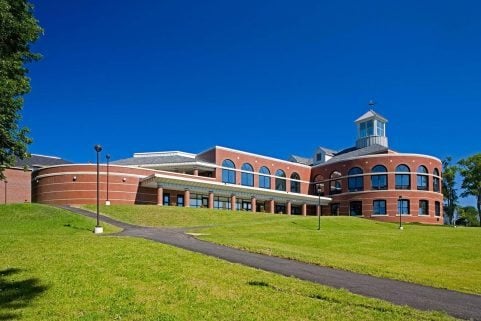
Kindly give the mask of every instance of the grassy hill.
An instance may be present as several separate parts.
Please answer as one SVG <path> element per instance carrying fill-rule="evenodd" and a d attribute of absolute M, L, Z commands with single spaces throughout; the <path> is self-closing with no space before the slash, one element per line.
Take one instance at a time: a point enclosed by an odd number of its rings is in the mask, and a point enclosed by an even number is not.
<path fill-rule="evenodd" d="M 0 320 L 170 320 L 410 320 L 452 320 L 443 314 L 423 312 L 351 294 L 345 291 L 333 289 L 245 267 L 202 255 L 145 240 L 105 234 L 101 236 L 94 235 L 91 231 L 96 221 L 58 209 L 34 204 L 0 205 Z M 107 232 L 116 232 L 115 228 L 103 225 Z"/>
<path fill-rule="evenodd" d="M 104 206 L 100 210 L 108 215 L 130 223 L 148 226 L 205 226 L 200 228 L 193 228 L 192 231 L 202 233 L 199 238 L 217 243 L 260 253 L 295 259 L 302 261 L 373 275 L 477 294 L 481 294 L 481 254 L 478 249 L 481 242 L 481 228 L 455 228 L 444 226 L 430 226 L 415 224 L 406 225 L 404 230 L 400 231 L 395 223 L 384 223 L 353 217 L 321 217 L 321 230 L 317 231 L 317 217 L 308 217 L 258 213 L 171 207 L 145 206 Z"/>

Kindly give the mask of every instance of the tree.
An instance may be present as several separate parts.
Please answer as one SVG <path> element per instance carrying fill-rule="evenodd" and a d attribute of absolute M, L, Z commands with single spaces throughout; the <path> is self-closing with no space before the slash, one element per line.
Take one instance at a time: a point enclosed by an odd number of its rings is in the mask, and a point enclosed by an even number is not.
<path fill-rule="evenodd" d="M 466 207 L 462 207 L 458 208 L 458 212 L 460 217 L 468 220 L 470 226 L 479 226 L 480 224 L 478 220 L 478 212 L 475 207 L 471 206 L 464 206 Z"/>
<path fill-rule="evenodd" d="M 27 155 L 27 145 L 31 143 L 31 139 L 27 136 L 29 132 L 27 128 L 20 128 L 19 123 L 21 117 L 20 113 L 23 106 L 23 96 L 30 91 L 30 80 L 27 76 L 28 70 L 24 65 L 40 59 L 41 55 L 30 52 L 30 44 L 38 39 L 43 31 L 32 14 L 33 6 L 26 0 L 0 0 L 0 179 L 4 179 L 3 171 L 5 167 L 14 165 L 16 158 L 24 159 Z"/>
<path fill-rule="evenodd" d="M 461 160 L 457 163 L 460 165 L 460 173 L 463 178 L 461 187 L 463 190 L 461 197 L 472 196 L 476 197 L 477 205 L 478 216 L 481 221 L 481 153 L 478 153 L 469 157 Z"/>
<path fill-rule="evenodd" d="M 456 165 L 450 165 L 451 157 L 447 157 L 446 159 L 442 161 L 443 168 L 442 185 L 442 191 L 444 199 L 444 211 L 448 218 L 448 221 L 451 225 L 455 209 L 456 211 L 458 197 L 457 192 L 455 187 L 455 183 L 456 175 L 459 169 Z"/>

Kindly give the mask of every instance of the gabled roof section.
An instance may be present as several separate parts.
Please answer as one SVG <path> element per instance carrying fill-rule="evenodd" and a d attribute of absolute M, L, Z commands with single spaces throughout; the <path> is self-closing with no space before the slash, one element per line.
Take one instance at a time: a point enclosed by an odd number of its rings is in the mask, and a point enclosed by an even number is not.
<path fill-rule="evenodd" d="M 291 155 L 288 159 L 288 161 L 294 162 L 306 165 L 312 165 L 313 161 L 312 158 L 308 158 L 295 155 Z"/>
<path fill-rule="evenodd" d="M 327 148 L 320 146 L 319 145 L 318 150 L 321 150 L 327 155 L 333 156 L 334 155 L 338 152 L 337 151 Z"/>
<path fill-rule="evenodd" d="M 15 166 L 16 167 L 39 168 L 51 166 L 67 164 L 72 164 L 72 162 L 59 158 L 61 157 L 43 155 L 37 154 L 31 154 L 31 157 L 23 159 L 24 160 L 17 159 Z"/>
<path fill-rule="evenodd" d="M 372 110 L 370 110 L 354 121 L 357 123 L 365 121 L 370 119 L 374 119 L 374 118 L 382 120 L 384 122 L 388 122 L 387 119 L 382 116 L 371 109 Z"/>
<path fill-rule="evenodd" d="M 330 163 L 339 161 L 351 158 L 363 156 L 367 155 L 380 154 L 384 154 L 389 152 L 388 148 L 384 146 L 376 144 L 364 148 L 358 149 L 354 148 L 356 147 L 346 149 L 342 151 L 326 162 L 326 163 Z"/>

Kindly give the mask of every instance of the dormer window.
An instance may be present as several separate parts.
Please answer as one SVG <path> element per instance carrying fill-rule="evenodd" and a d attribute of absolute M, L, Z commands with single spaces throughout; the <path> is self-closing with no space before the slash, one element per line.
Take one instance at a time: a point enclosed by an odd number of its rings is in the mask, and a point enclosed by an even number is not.
<path fill-rule="evenodd" d="M 316 156 L 316 161 L 323 161 L 323 153 L 317 153 Z"/>

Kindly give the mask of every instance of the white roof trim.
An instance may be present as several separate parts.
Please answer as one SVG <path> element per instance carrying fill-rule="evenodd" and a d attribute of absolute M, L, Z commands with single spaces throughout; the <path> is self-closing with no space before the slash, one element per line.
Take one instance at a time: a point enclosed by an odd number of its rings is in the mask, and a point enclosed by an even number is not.
<path fill-rule="evenodd" d="M 359 159 L 378 157 L 382 156 L 385 157 L 423 157 L 432 159 L 441 163 L 441 160 L 433 156 L 421 154 L 404 153 L 400 153 L 390 154 L 382 153 L 380 154 L 366 155 L 360 156 L 356 156 L 338 160 L 334 160 L 334 161 L 329 160 L 328 162 L 319 164 L 312 167 L 313 168 L 329 165 L 350 160 Z"/>
<path fill-rule="evenodd" d="M 265 156 L 248 152 L 238 150 L 230 148 L 219 146 L 214 146 L 214 147 L 210 149 L 203 152 L 203 153 L 215 148 L 238 153 L 251 156 L 258 157 L 269 160 L 287 164 L 292 165 L 308 168 L 311 168 L 311 166 L 303 164 L 285 160 L 283 160 L 267 156 Z"/>
<path fill-rule="evenodd" d="M 160 152 L 148 152 L 134 153 L 133 156 L 135 158 L 144 157 L 148 157 L 167 156 L 182 156 L 190 158 L 195 158 L 196 154 L 178 151 L 162 151 Z"/>

